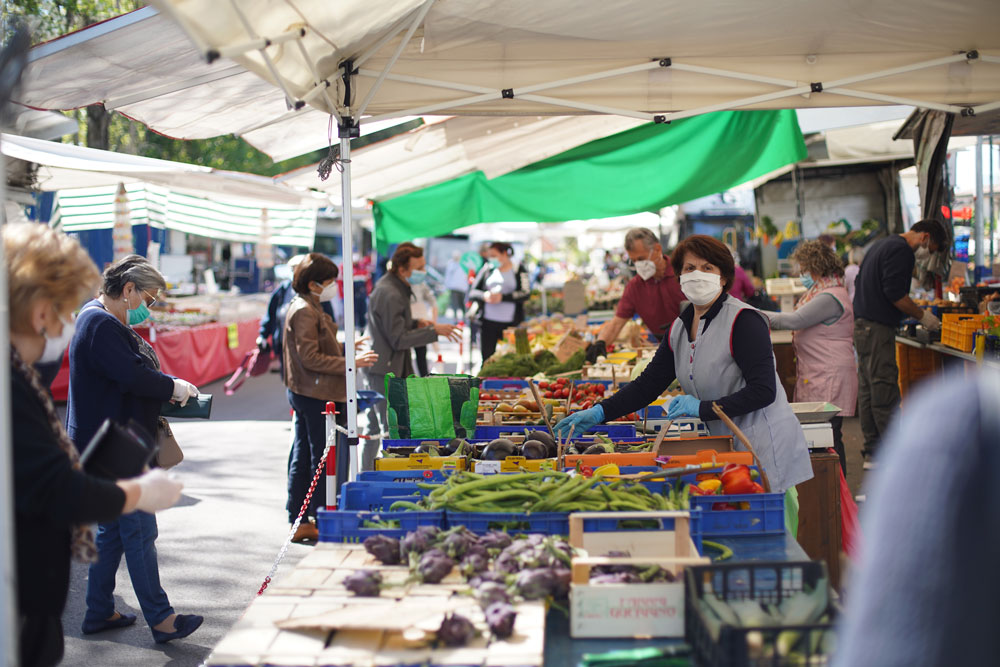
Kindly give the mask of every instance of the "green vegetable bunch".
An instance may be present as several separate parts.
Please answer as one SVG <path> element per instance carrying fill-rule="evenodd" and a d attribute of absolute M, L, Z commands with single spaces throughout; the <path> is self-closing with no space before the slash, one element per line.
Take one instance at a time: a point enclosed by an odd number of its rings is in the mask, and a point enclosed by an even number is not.
<path fill-rule="evenodd" d="M 594 511 L 659 511 L 689 509 L 688 488 L 674 486 L 667 496 L 651 491 L 643 485 L 620 480 L 608 483 L 599 475 L 588 477 L 555 471 L 483 475 L 466 471 L 453 473 L 443 484 L 418 484 L 431 492 L 418 502 L 398 501 L 390 507 L 390 511 L 411 510 L 420 511 L 446 509 L 467 512 L 562 512 Z"/>

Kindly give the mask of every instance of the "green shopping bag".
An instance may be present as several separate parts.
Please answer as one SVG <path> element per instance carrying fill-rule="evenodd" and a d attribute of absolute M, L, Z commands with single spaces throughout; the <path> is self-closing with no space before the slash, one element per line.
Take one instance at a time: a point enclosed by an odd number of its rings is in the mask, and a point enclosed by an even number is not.
<path fill-rule="evenodd" d="M 426 377 L 411 376 L 406 378 L 398 378 L 391 372 L 385 379 L 390 437 L 394 439 L 434 439 L 469 438 L 474 435 L 478 409 L 480 378 L 463 375 L 434 375 Z"/>

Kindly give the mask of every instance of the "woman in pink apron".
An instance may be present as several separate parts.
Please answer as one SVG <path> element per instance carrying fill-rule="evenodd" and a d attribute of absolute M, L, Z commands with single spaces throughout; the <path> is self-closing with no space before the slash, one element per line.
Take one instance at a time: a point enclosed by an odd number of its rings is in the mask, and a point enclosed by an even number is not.
<path fill-rule="evenodd" d="M 800 269 L 800 275 L 807 291 L 798 302 L 793 313 L 765 312 L 773 329 L 794 329 L 793 344 L 797 362 L 797 378 L 794 398 L 795 402 L 830 402 L 842 409 L 831 422 L 834 439 L 834 446 L 846 476 L 846 460 L 841 430 L 843 417 L 855 415 L 858 387 L 858 376 L 853 344 L 853 309 L 844 281 L 844 270 L 840 260 L 828 246 L 819 241 L 805 241 L 798 246 L 793 256 Z"/>

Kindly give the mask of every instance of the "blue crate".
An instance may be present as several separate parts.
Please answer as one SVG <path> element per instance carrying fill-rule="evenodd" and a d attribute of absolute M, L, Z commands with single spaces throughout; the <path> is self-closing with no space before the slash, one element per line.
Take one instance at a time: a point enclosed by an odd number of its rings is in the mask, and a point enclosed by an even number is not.
<path fill-rule="evenodd" d="M 414 448 L 424 443 L 432 443 L 436 442 L 440 445 L 445 445 L 450 439 L 434 439 L 430 438 L 420 439 L 389 439 L 387 438 L 382 440 L 382 449 L 401 447 L 412 447 Z"/>
<path fill-rule="evenodd" d="M 545 427 L 527 426 L 497 426 L 477 426 L 475 433 L 475 439 L 489 441 L 510 434 L 523 435 L 524 428 L 533 429 L 541 429 Z M 623 440 L 636 439 L 636 430 L 634 424 L 600 424 L 591 429 L 586 433 L 603 433 L 614 440 Z M 585 435 L 575 433 L 574 437 Z"/>
<path fill-rule="evenodd" d="M 346 510 L 328 510 L 322 509 L 317 512 L 317 519 L 320 542 L 362 543 L 367 537 L 378 535 L 397 538 L 402 538 L 406 533 L 414 531 L 421 526 L 432 526 L 443 529 L 445 524 L 444 511 L 421 511 L 377 512 Z M 399 521 L 400 528 L 371 528 L 363 526 L 365 521 Z"/>
<path fill-rule="evenodd" d="M 361 481 L 345 483 L 342 487 L 338 507 L 343 510 L 360 511 L 387 511 L 394 502 L 401 500 L 416 502 L 429 491 L 418 488 L 415 479 L 408 483 L 404 482 L 382 481 Z"/>
<path fill-rule="evenodd" d="M 448 470 L 429 469 L 427 470 L 403 470 L 363 471 L 358 474 L 358 481 L 365 482 L 392 482 L 413 483 L 417 482 L 436 483 L 444 482 L 453 471 Z"/>
<path fill-rule="evenodd" d="M 691 496 L 690 501 L 692 508 L 699 507 L 702 511 L 701 533 L 705 537 L 722 537 L 752 535 L 780 535 L 785 533 L 784 493 L 761 493 L 717 496 Z M 748 510 L 712 510 L 713 505 L 720 502 L 731 503 L 748 502 L 750 507 Z"/>

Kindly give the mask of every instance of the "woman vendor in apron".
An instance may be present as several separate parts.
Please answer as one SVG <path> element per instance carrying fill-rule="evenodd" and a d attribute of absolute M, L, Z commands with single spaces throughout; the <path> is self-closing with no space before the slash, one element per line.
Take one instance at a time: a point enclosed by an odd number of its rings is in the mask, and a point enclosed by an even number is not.
<path fill-rule="evenodd" d="M 842 408 L 831 421 L 835 450 L 839 456 L 842 469 L 846 476 L 846 459 L 842 435 L 842 422 L 844 417 L 854 416 L 858 394 L 858 378 L 853 339 L 854 317 L 852 305 L 844 280 L 844 269 L 840 260 L 830 247 L 818 240 L 801 242 L 791 258 L 799 265 L 802 281 L 807 290 L 797 303 L 793 313 L 766 312 L 772 328 L 794 330 L 793 345 L 798 367 L 794 397 L 795 402 L 828 402 Z"/>
<path fill-rule="evenodd" d="M 711 237 L 695 234 L 680 243 L 670 259 L 684 295 L 691 302 L 674 322 L 649 365 L 635 381 L 592 408 L 568 416 L 555 427 L 564 436 L 572 428 L 580 435 L 601 422 L 612 420 L 652 403 L 676 378 L 686 394 L 672 398 L 667 418 L 699 417 L 713 435 L 731 435 L 730 431 L 714 414 L 711 403 L 716 402 L 750 440 L 769 479 L 772 492 L 783 492 L 814 476 L 804 433 L 788 402 L 777 375 L 767 320 L 754 308 L 727 294 L 734 278 L 734 261 L 726 245 Z"/>

